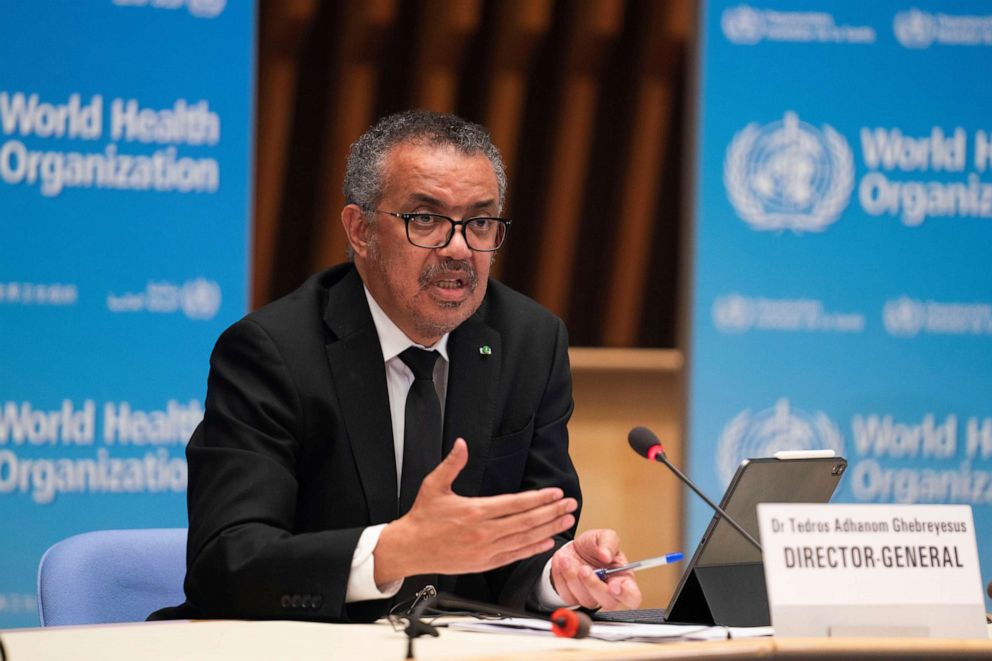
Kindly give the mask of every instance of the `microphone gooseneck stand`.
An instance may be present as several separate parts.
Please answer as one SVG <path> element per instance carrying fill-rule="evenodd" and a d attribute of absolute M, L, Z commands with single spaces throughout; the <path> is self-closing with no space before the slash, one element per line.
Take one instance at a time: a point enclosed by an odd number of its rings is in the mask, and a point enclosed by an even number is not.
<path fill-rule="evenodd" d="M 629 432 L 628 441 L 631 447 L 640 455 L 650 460 L 662 463 L 674 473 L 683 483 L 691 488 L 708 505 L 760 552 L 762 548 L 759 542 L 718 505 L 708 497 L 681 471 L 668 460 L 660 441 L 654 433 L 645 427 L 636 427 Z"/>
<path fill-rule="evenodd" d="M 407 616 L 408 622 L 404 630 L 407 636 L 407 644 L 406 659 L 414 659 L 414 640 L 419 637 L 425 635 L 429 635 L 433 637 L 438 637 L 439 633 L 436 627 L 421 620 L 423 608 L 418 606 L 416 610 Z"/>

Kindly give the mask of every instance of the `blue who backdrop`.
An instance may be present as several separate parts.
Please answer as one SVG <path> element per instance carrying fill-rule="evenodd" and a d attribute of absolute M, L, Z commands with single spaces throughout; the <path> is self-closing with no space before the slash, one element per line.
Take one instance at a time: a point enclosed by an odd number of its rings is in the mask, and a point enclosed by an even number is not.
<path fill-rule="evenodd" d="M 992 281 L 989 264 L 992 227 L 992 98 L 987 91 L 992 61 L 992 8 L 987 2 L 934 0 L 859 2 L 710 0 L 701 7 L 691 310 L 689 428 L 690 471 L 708 493 L 721 494 L 740 459 L 785 449 L 834 448 L 851 462 L 836 499 L 864 503 L 966 503 L 973 507 L 984 580 L 992 579 Z M 694 500 L 690 506 L 690 543 L 699 538 L 710 513 Z"/>
<path fill-rule="evenodd" d="M 7 0 L 0 9 L 0 243 L 0 597 L 0 628 L 36 625 L 35 580 L 38 559 L 49 545 L 71 534 L 94 529 L 185 525 L 185 444 L 202 411 L 208 355 L 218 333 L 247 309 L 255 7 L 248 0 Z"/>

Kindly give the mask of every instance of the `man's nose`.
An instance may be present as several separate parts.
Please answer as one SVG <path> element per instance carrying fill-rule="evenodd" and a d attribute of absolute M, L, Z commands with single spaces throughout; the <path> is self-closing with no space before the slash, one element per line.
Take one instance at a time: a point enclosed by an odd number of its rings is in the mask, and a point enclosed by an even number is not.
<path fill-rule="evenodd" d="M 465 260 L 471 256 L 472 251 L 467 244 L 464 233 L 464 226 L 456 226 L 451 239 L 447 245 L 439 249 L 439 253 L 446 257 L 450 257 L 454 259 Z"/>

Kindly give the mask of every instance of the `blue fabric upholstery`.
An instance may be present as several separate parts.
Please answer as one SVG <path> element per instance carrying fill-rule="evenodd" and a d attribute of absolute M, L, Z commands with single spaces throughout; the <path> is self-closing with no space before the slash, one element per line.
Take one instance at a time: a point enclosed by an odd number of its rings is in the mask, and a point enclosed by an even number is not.
<path fill-rule="evenodd" d="M 38 606 L 42 626 L 68 625 L 143 621 L 153 610 L 184 602 L 183 589 L 187 529 L 166 529 L 107 530 L 79 534 L 57 543 L 47 550 L 40 561 L 38 573 Z"/>

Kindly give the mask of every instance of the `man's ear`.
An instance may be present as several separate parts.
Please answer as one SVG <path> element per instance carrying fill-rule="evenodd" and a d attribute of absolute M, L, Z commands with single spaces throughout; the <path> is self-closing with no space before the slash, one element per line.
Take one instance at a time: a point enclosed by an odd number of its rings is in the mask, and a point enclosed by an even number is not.
<path fill-rule="evenodd" d="M 364 258 L 366 257 L 368 246 L 368 224 L 362 211 L 356 204 L 348 204 L 342 209 L 341 216 L 342 225 L 349 243 L 355 255 Z"/>

